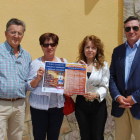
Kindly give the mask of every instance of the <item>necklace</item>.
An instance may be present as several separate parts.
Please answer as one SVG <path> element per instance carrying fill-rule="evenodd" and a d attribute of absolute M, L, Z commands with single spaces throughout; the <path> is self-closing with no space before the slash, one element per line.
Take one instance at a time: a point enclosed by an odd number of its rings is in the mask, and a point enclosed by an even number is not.
<path fill-rule="evenodd" d="M 93 64 L 93 62 L 89 64 L 86 65 L 89 66 L 92 64 Z"/>

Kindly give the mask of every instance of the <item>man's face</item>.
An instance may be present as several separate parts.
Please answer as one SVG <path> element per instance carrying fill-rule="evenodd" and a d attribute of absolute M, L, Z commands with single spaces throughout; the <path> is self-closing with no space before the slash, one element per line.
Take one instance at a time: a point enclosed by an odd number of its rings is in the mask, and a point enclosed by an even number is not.
<path fill-rule="evenodd" d="M 130 31 L 127 32 L 124 30 L 128 43 L 130 43 L 134 44 L 139 40 L 140 36 L 140 26 L 138 20 L 134 20 L 130 21 L 126 23 L 124 28 L 129 27 L 130 27 Z M 138 31 L 136 31 L 133 29 L 134 27 L 135 26 L 139 27 Z"/>
<path fill-rule="evenodd" d="M 9 28 L 8 32 L 5 32 L 5 34 L 8 44 L 14 49 L 18 48 L 19 45 L 22 39 L 24 34 L 23 30 L 23 26 L 19 25 L 11 25 Z"/>

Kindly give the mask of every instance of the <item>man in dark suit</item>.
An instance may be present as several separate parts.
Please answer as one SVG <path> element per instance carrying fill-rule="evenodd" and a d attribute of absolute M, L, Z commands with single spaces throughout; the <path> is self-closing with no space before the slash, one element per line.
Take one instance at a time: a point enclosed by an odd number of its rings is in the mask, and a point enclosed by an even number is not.
<path fill-rule="evenodd" d="M 134 16 L 129 16 L 124 22 L 124 32 L 126 36 L 127 40 L 125 43 L 115 48 L 113 52 L 111 65 L 110 68 L 110 88 L 109 86 L 111 96 L 112 96 L 113 101 L 112 102 L 112 114 L 115 118 L 115 134 L 116 140 L 130 140 L 132 131 L 135 137 L 135 140 L 140 140 L 140 22 L 138 18 Z"/>

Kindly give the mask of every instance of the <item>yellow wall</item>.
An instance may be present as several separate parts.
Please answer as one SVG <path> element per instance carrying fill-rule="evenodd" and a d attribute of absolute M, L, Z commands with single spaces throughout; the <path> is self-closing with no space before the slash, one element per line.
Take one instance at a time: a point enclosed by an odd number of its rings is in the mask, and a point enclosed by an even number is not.
<path fill-rule="evenodd" d="M 12 18 L 18 18 L 22 20 L 26 23 L 26 31 L 23 39 L 21 43 L 22 47 L 28 51 L 31 55 L 33 59 L 40 57 L 42 53 L 38 40 L 40 35 L 46 32 L 51 32 L 55 33 L 59 36 L 60 40 L 56 53 L 56 56 L 65 58 L 70 62 L 75 61 L 78 53 L 78 46 L 81 41 L 86 35 L 90 35 L 92 34 L 98 36 L 103 42 L 105 46 L 105 50 L 106 60 L 110 62 L 113 48 L 122 43 L 122 37 L 123 31 L 122 33 L 123 25 L 122 23 L 123 19 L 123 0 L 0 0 L 0 43 L 5 42 L 4 30 L 5 32 L 5 26 L 8 20 Z"/>

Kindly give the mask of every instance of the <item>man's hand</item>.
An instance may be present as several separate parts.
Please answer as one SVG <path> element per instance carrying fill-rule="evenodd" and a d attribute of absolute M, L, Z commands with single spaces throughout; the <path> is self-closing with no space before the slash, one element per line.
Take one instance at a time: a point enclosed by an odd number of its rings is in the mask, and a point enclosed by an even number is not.
<path fill-rule="evenodd" d="M 119 102 L 120 105 L 129 105 L 131 104 L 127 102 L 125 97 L 121 95 L 116 98 L 117 102 Z"/>
<path fill-rule="evenodd" d="M 131 108 L 133 106 L 129 105 L 119 105 L 119 107 L 124 108 Z"/>
<path fill-rule="evenodd" d="M 131 106 L 135 104 L 135 102 L 133 100 L 131 95 L 129 96 L 127 96 L 126 100 L 129 104 L 130 103 Z"/>
<path fill-rule="evenodd" d="M 116 100 L 117 100 L 118 103 L 119 101 L 120 106 L 118 107 L 125 108 L 131 108 L 132 107 L 125 97 L 120 95 L 121 96 L 118 96 Z"/>

